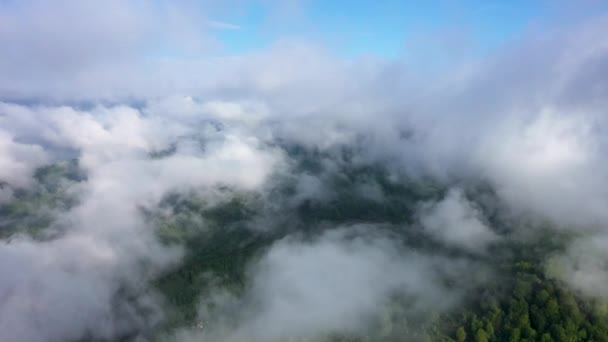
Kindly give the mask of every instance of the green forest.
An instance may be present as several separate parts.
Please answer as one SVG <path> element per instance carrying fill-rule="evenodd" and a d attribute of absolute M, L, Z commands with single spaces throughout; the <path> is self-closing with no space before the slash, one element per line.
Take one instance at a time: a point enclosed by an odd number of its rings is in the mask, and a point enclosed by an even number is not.
<path fill-rule="evenodd" d="M 453 248 L 425 235 L 417 223 L 416 211 L 420 203 L 441 199 L 446 193 L 448 185 L 429 178 L 403 178 L 398 181 L 390 180 L 388 171 L 377 165 L 354 165 L 345 151 L 342 169 L 330 172 L 324 169 L 321 162 L 329 156 L 295 149 L 290 150 L 295 170 L 321 178 L 335 195 L 329 200 L 322 202 L 312 200 L 292 201 L 297 192 L 293 178 L 277 175 L 268 194 L 237 192 L 227 188 L 219 190 L 222 199 L 212 203 L 195 193 L 174 193 L 164 198 L 157 208 L 142 208 L 141 213 L 163 244 L 184 246 L 186 254 L 177 266 L 157 277 L 146 291 L 157 291 L 165 298 L 167 317 L 146 334 L 150 340 L 166 341 L 174 330 L 195 325 L 200 302 L 212 289 L 219 286 L 238 296 L 247 288 L 247 270 L 252 261 L 256 260 L 275 242 L 291 234 L 313 237 L 334 227 L 365 223 L 394 237 L 404 249 L 429 252 L 447 257 L 465 258 L 474 267 L 492 269 L 492 277 L 483 283 L 467 286 L 461 303 L 447 311 L 434 312 L 432 308 L 412 315 L 407 309 L 413 299 L 396 295 L 388 306 L 378 308 L 372 328 L 365 334 L 352 334 L 342 331 L 329 331 L 315 340 L 339 341 L 608 341 L 608 306 L 606 302 L 582 296 L 547 271 L 547 259 L 563 251 L 573 234 L 543 228 L 544 223 L 511 220 L 491 204 L 496 200 L 492 188 L 484 184 L 465 184 L 467 197 L 478 204 L 485 218 L 503 239 L 482 255 Z M 39 185 L 32 190 L 17 193 L 13 201 L 1 207 L 0 234 L 7 241 L 23 233 L 39 240 L 52 239 L 62 231 L 51 229 L 56 218 L 52 214 L 67 210 L 79 200 L 66 190 L 66 184 L 77 184 L 86 180 L 86 175 L 79 169 L 77 159 L 39 169 L 36 175 Z M 473 271 L 447 275 L 442 281 L 447 288 L 461 286 L 467 283 Z M 384 195 L 380 202 L 357 190 L 359 184 L 372 182 L 378 185 Z M 512 237 L 514 225 L 535 225 L 536 235 L 524 241 Z M 131 341 L 142 332 L 122 336 L 121 341 Z M 267 227 L 263 230 L 252 229 L 252 224 L 261 221 Z M 118 299 L 127 301 L 138 294 L 132 293 Z M 161 215 L 168 210 L 172 215 Z"/>

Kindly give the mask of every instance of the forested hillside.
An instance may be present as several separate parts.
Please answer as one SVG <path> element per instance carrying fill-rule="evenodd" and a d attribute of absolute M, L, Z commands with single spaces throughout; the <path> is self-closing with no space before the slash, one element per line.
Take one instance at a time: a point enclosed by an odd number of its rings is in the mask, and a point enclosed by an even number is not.
<path fill-rule="evenodd" d="M 515 218 L 502 209 L 491 187 L 481 183 L 446 184 L 428 177 L 392 177 L 389 170 L 379 165 L 355 165 L 346 154 L 337 168 L 326 163 L 332 156 L 290 147 L 286 149 L 292 161 L 290 174 L 276 174 L 264 193 L 236 191 L 226 187 L 216 189 L 214 199 L 187 192 L 175 192 L 165 197 L 158 206 L 139 209 L 163 245 L 184 247 L 184 259 L 170 269 L 155 276 L 149 286 L 126 289 L 115 300 L 136 302 L 135 297 L 151 291 L 161 297 L 166 315 L 143 334 L 154 340 L 171 339 L 175 332 L 191 327 L 205 331 L 214 329 L 214 325 L 238 324 L 238 314 L 224 310 L 238 310 L 240 297 L 246 296 L 251 283 L 251 267 L 260 261 L 273 245 L 291 236 L 312 243 L 333 230 L 346 231 L 345 239 L 351 240 L 376 234 L 390 238 L 400 250 L 433 257 L 460 260 L 454 269 L 436 269 L 434 277 L 448 298 L 432 298 L 430 302 L 421 304 L 416 293 L 394 287 L 387 294 L 390 299 L 377 303 L 363 332 L 356 329 L 330 329 L 313 339 L 334 341 L 608 341 L 608 307 L 605 301 L 588 297 L 576 292 L 560 280 L 560 264 L 552 257 L 560 255 L 575 236 L 568 232 L 557 232 L 545 223 Z M 54 214 L 78 203 L 78 185 L 87 178 L 76 160 L 40 168 L 36 174 L 40 186 L 16 195 L 14 200 L 2 206 L 4 239 L 14 239 L 24 234 L 36 239 L 51 239 L 61 235 L 61 223 Z M 430 233 L 423 214 L 450 196 L 450 188 L 462 188 L 461 195 L 474 209 L 473 213 L 497 235 L 484 250 L 450 243 L 441 236 Z M 205 302 L 219 291 L 230 295 L 237 303 L 234 309 L 223 308 L 221 303 Z M 323 183 L 316 193 L 302 194 L 299 183 L 314 178 Z M 127 332 L 118 340 L 130 340 L 140 333 Z M 226 314 L 233 315 L 234 323 L 225 323 Z M 206 315 L 201 314 L 201 304 L 208 310 Z M 523 237 L 526 229 L 535 231 Z"/>

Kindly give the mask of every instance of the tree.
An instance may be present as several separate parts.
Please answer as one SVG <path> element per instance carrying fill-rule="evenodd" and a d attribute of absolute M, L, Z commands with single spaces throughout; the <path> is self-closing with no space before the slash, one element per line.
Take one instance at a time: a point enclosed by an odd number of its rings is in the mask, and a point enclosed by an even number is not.
<path fill-rule="evenodd" d="M 511 330 L 510 335 L 509 341 L 513 342 L 517 342 L 521 340 L 521 331 L 519 328 L 515 328 Z"/>
<path fill-rule="evenodd" d="M 476 334 L 475 341 L 476 342 L 488 342 L 489 338 L 488 334 L 487 333 L 484 329 L 479 329 Z"/>
<path fill-rule="evenodd" d="M 538 293 L 537 298 L 537 300 L 539 304 L 545 304 L 550 297 L 550 293 L 546 290 L 548 289 L 543 289 Z"/>
<path fill-rule="evenodd" d="M 465 330 L 462 326 L 458 328 L 456 332 L 457 341 L 462 342 L 466 341 L 466 337 L 467 335 Z"/>
<path fill-rule="evenodd" d="M 558 304 L 556 299 L 552 297 L 547 303 L 547 312 L 549 316 L 552 320 L 556 320 L 559 316 L 559 304 Z"/>
<path fill-rule="evenodd" d="M 564 328 L 558 324 L 554 324 L 551 328 L 551 332 L 555 340 L 560 341 L 567 341 L 568 337 Z"/>
<path fill-rule="evenodd" d="M 523 299 L 529 297 L 532 291 L 532 283 L 526 280 L 519 278 L 521 279 L 517 279 L 514 291 L 513 290 L 513 295 L 518 299 Z"/>
<path fill-rule="evenodd" d="M 472 331 L 476 331 L 482 328 L 483 328 L 483 322 L 477 318 L 478 317 L 474 314 L 472 317 L 471 322 L 471 329 Z"/>
<path fill-rule="evenodd" d="M 547 318 L 545 314 L 541 309 L 534 305 L 533 305 L 530 310 L 531 318 L 533 324 L 535 328 L 539 331 L 544 331 L 547 326 Z"/>
<path fill-rule="evenodd" d="M 485 331 L 486 329 L 486 331 L 490 337 L 494 337 L 495 333 L 495 330 L 493 324 L 491 322 L 487 322 L 486 325 Z"/>

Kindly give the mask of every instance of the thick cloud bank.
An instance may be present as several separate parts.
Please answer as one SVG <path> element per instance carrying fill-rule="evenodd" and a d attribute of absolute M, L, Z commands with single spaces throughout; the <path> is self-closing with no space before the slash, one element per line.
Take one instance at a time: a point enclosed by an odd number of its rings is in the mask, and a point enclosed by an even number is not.
<path fill-rule="evenodd" d="M 184 124 L 164 125 L 161 118 L 147 116 L 135 109 L 126 107 L 100 108 L 91 112 L 65 107 L 54 108 L 40 107 L 30 108 L 2 103 L 2 121 L 7 130 L 30 142 L 17 142 L 14 138 L 6 140 L 10 153 L 3 157 L 4 170 L 14 176 L 3 178 L 8 187 L 17 189 L 33 185 L 31 179 L 35 166 L 58 157 L 55 152 L 77 156 L 87 176 L 87 180 L 61 185 L 78 198 L 78 204 L 68 210 L 56 213 L 57 220 L 51 229 L 57 229 L 59 236 L 48 241 L 37 242 L 27 238 L 16 238 L 2 244 L 0 250 L 2 272 L 13 276 L 3 278 L 0 287 L 3 303 L 0 315 L 5 338 L 11 341 L 61 341 L 78 339 L 87 334 L 97 338 L 109 338 L 130 332 L 133 328 L 144 330 L 160 319 L 162 311 L 154 295 L 146 294 L 134 303 L 116 304 L 119 291 L 148 292 L 146 283 L 161 271 L 179 260 L 180 248 L 160 245 L 140 208 L 154 208 L 168 192 L 200 190 L 220 185 L 246 190 L 259 187 L 281 160 L 281 155 L 270 148 L 263 148 L 257 138 L 228 132 L 218 132 L 216 128 L 203 125 L 194 130 Z M 164 158 L 152 158 L 150 153 L 170 147 L 169 142 L 177 142 L 174 153 Z"/>

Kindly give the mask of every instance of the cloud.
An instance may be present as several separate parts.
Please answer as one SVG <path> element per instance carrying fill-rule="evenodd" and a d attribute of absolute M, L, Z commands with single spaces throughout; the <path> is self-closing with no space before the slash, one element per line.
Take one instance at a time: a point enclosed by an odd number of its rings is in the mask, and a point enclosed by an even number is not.
<path fill-rule="evenodd" d="M 129 1 L 109 0 L 102 5 L 92 1 L 61 0 L 57 1 L 29 0 L 16 2 L 12 1 L 0 3 L 0 44 L 6 52 L 0 64 L 0 72 L 5 75 L 4 81 L 0 82 L 0 99 L 62 101 L 78 99 L 126 99 L 142 93 L 140 89 L 149 88 L 149 72 L 157 75 L 151 79 L 159 81 L 157 70 L 164 67 L 162 61 L 177 56 L 196 56 L 220 49 L 221 44 L 206 31 L 211 27 L 199 23 L 207 21 L 206 16 L 217 13 L 218 2 L 208 1 L 201 4 L 187 0 L 173 1 Z"/>
<path fill-rule="evenodd" d="M 220 21 L 208 21 L 207 24 L 210 27 L 215 29 L 226 30 L 239 30 L 242 28 L 238 25 Z"/>
<path fill-rule="evenodd" d="M 86 180 L 73 186 L 79 202 L 74 206 L 57 214 L 57 220 L 50 229 L 57 229 L 58 235 L 47 241 L 36 241 L 18 236 L 0 244 L 0 270 L 5 274 L 19 274 L 0 281 L 0 320 L 6 341 L 61 341 L 81 338 L 86 335 L 107 339 L 127 334 L 141 334 L 153 328 L 163 318 L 162 302 L 149 287 L 149 281 L 178 262 L 182 254 L 180 247 L 162 245 L 155 235 L 154 228 L 145 220 L 141 208 L 155 208 L 166 195 L 173 191 L 198 191 L 203 195 L 213 196 L 212 187 L 223 186 L 250 191 L 261 186 L 281 161 L 282 153 L 263 146 L 255 137 L 242 135 L 237 131 L 219 131 L 205 126 L 163 125 L 161 118 L 145 115 L 131 107 L 98 107 L 90 111 L 77 110 L 70 107 L 30 107 L 3 104 L 1 109 L 3 116 L 1 135 L 4 148 L 5 181 L 16 188 L 21 186 L 35 167 L 49 161 L 57 150 L 68 149 L 76 153 L 87 176 Z M 176 143 L 175 153 L 163 158 L 152 158 L 149 153 Z M 28 144 L 17 143 L 8 136 L 8 131 L 23 134 L 23 139 L 37 139 Z M 129 296 L 135 296 L 133 302 L 128 301 Z"/>
<path fill-rule="evenodd" d="M 483 216 L 480 210 L 472 203 L 468 201 L 460 189 L 451 189 L 442 201 L 426 206 L 422 211 L 420 220 L 425 230 L 432 236 L 449 245 L 460 247 L 475 253 L 484 252 L 488 245 L 499 240 L 499 238 L 484 222 Z"/>
<path fill-rule="evenodd" d="M 326 336 L 332 332 L 367 334 L 372 318 L 377 317 L 395 301 L 395 296 L 404 296 L 411 300 L 407 308 L 409 314 L 421 318 L 432 308 L 437 311 L 448 309 L 459 300 L 460 294 L 457 289 L 446 287 L 442 280 L 446 275 L 458 273 L 466 264 L 459 261 L 407 251 L 388 235 L 372 226 L 339 227 L 311 240 L 303 240 L 294 236 L 285 238 L 273 244 L 260 260 L 251 266 L 249 284 L 243 296 L 239 297 L 217 290 L 203 300 L 199 319 L 204 323 L 202 331 L 193 330 L 178 332 L 177 340 L 191 341 L 195 340 L 250 341 L 280 341 L 286 338 L 306 339 Z M 442 298 L 440 303 L 435 298 Z"/>
<path fill-rule="evenodd" d="M 138 283 L 151 277 L 136 265 L 137 257 L 147 248 L 147 256 L 157 256 L 147 260 L 158 269 L 172 258 L 168 251 L 159 252 L 159 246 L 141 234 L 132 234 L 133 230 L 123 232 L 123 239 L 136 239 L 131 244 L 137 251 L 131 252 L 115 242 L 79 232 L 47 243 L 39 243 L 24 239 L 15 239 L 0 246 L 0 270 L 5 274 L 14 274 L 10 277 L 4 277 L 0 285 L 2 304 L 0 324 L 4 332 L 5 341 L 57 341 L 78 339 L 87 334 L 99 338 L 111 338 L 138 330 L 143 331 L 153 326 L 163 315 L 158 303 L 153 297 L 142 294 L 132 304 L 117 297 L 120 290 L 134 294 L 144 291 Z M 139 314 L 138 310 L 150 312 L 148 317 Z"/>
<path fill-rule="evenodd" d="M 32 144 L 22 143 L 15 141 L 15 138 L 8 132 L 4 131 L 0 131 L 0 183 L 16 187 L 26 187 L 32 183 L 32 177 L 35 169 L 45 164 L 49 161 L 49 157 L 42 147 Z M 6 196 L 8 189 L 2 191 Z"/>
<path fill-rule="evenodd" d="M 569 286 L 579 293 L 589 298 L 604 300 L 608 297 L 608 287 L 605 285 L 608 280 L 608 253 L 605 246 L 608 241 L 608 237 L 605 232 L 600 234 L 595 234 L 575 239 L 564 254 L 554 256 L 547 261 L 548 274 L 553 277 L 563 281 Z"/>

